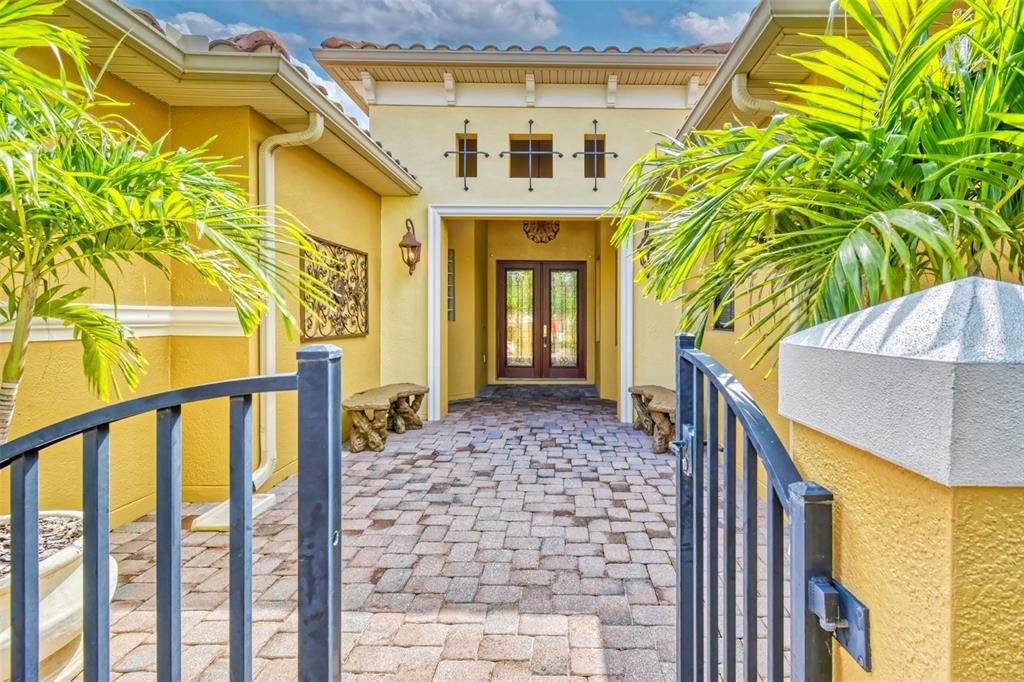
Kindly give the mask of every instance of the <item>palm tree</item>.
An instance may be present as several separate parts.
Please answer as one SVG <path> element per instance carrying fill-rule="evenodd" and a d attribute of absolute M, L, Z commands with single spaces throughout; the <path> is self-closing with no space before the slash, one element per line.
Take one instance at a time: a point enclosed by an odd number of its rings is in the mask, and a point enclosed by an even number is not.
<path fill-rule="evenodd" d="M 124 267 L 147 263 L 169 276 L 172 262 L 190 267 L 210 284 L 228 291 L 246 334 L 257 328 L 269 296 L 292 324 L 285 296 L 304 293 L 321 300 L 328 294 L 296 268 L 293 259 L 273 257 L 279 252 L 317 257 L 300 227 L 287 220 L 271 223 L 264 209 L 251 205 L 245 190 L 227 172 L 232 162 L 209 155 L 205 147 L 191 150 L 165 148 L 165 140 L 150 141 L 95 92 L 96 83 L 87 73 L 82 37 L 42 21 L 62 3 L 38 3 L 31 0 L 0 0 L 0 249 L 0 323 L 12 325 L 12 340 L 3 363 L 0 387 L 0 444 L 7 440 L 27 356 L 32 318 L 41 317 L 62 321 L 82 344 L 84 373 L 93 389 L 104 399 L 136 386 L 145 361 L 132 333 L 119 320 L 82 303 L 95 286 L 68 286 L 67 275 L 77 270 L 114 292 L 114 276 Z M 70 63 L 81 85 L 73 85 L 64 74 L 50 78 L 17 60 L 19 48 L 47 46 Z"/>
<path fill-rule="evenodd" d="M 612 211 L 618 221 L 617 242 L 650 221 L 650 236 L 638 255 L 650 258 L 642 273 L 649 294 L 682 302 L 682 325 L 700 335 L 726 302 L 734 301 L 737 318 L 747 317 L 747 354 L 755 365 L 792 332 L 930 285 L 988 271 L 1019 270 L 1024 263 L 1024 132 L 1024 73 L 1020 57 L 1024 50 L 1024 4 L 1017 0 L 968 0 L 963 10 L 951 0 L 839 0 L 844 22 L 858 25 L 866 35 L 866 45 L 834 32 L 816 38 L 821 48 L 790 57 L 814 76 L 804 84 L 775 84 L 788 100 L 778 104 L 785 110 L 763 127 L 739 124 L 721 129 L 693 132 L 681 140 L 667 138 L 634 164 Z"/>

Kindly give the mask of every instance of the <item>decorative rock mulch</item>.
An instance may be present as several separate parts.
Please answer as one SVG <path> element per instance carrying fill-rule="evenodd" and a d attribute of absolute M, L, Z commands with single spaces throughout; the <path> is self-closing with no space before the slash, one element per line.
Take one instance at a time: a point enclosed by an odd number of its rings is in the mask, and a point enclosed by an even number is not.
<path fill-rule="evenodd" d="M 39 520 L 39 562 L 43 561 L 78 540 L 83 534 L 83 525 L 80 519 L 68 516 L 41 516 Z M 11 568 L 11 530 L 9 521 L 1 521 L 0 526 L 0 577 L 4 577 L 10 574 Z"/>

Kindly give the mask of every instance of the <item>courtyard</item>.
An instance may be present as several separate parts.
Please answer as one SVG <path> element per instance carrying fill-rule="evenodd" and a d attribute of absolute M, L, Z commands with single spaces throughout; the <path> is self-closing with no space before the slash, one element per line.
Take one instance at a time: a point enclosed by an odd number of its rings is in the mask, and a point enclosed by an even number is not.
<path fill-rule="evenodd" d="M 390 438 L 384 452 L 345 454 L 343 543 L 344 673 L 354 680 L 633 680 L 649 682 L 674 679 L 675 635 L 675 487 L 672 455 L 651 455 L 649 437 L 616 420 L 613 403 L 597 399 L 591 386 L 492 386 L 478 399 L 456 402 L 445 419 Z M 256 518 L 253 543 L 254 673 L 259 680 L 295 679 L 296 632 L 295 487 L 293 478 L 277 486 L 278 506 Z M 228 679 L 228 534 L 183 532 L 183 678 Z M 122 681 L 151 679 L 155 670 L 155 530 L 152 516 L 113 531 L 113 553 L 120 563 L 121 581 L 113 600 L 111 656 L 115 673 Z M 206 505 L 187 505 L 184 528 Z"/>

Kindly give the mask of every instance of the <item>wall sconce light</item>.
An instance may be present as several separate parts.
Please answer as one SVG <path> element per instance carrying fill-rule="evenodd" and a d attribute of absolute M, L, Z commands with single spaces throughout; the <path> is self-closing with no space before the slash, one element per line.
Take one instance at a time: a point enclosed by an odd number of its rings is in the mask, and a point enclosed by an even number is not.
<path fill-rule="evenodd" d="M 410 276 L 414 273 L 417 264 L 420 260 L 422 246 L 420 241 L 416 238 L 414 226 L 411 219 L 406 219 L 405 224 L 406 228 L 406 232 L 399 244 L 402 260 L 408 267 Z"/>

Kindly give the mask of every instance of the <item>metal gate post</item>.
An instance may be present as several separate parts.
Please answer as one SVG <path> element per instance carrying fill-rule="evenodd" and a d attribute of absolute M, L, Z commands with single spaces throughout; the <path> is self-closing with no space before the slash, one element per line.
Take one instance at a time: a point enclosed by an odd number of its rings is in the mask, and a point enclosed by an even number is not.
<path fill-rule="evenodd" d="M 832 678 L 832 654 L 831 633 L 823 629 L 818 616 L 810 609 L 808 597 L 812 578 L 832 577 L 832 511 L 833 495 L 819 484 L 802 481 L 790 485 L 789 492 L 791 511 L 791 651 L 792 679 L 799 682 L 829 682 Z"/>
<path fill-rule="evenodd" d="M 335 346 L 319 345 L 301 349 L 297 354 L 298 416 L 298 678 L 304 682 L 337 682 L 341 676 L 341 510 L 340 487 L 341 445 L 341 350 Z"/>
<path fill-rule="evenodd" d="M 678 682 L 693 682 L 696 656 L 694 633 L 694 572 L 693 477 L 690 468 L 694 459 L 692 436 L 694 386 L 696 369 L 684 356 L 685 350 L 694 348 L 695 339 L 693 335 L 679 333 L 676 337 L 676 441 L 671 445 L 676 459 L 676 526 L 677 532 L 676 555 L 677 579 L 677 645 L 676 676 Z"/>

